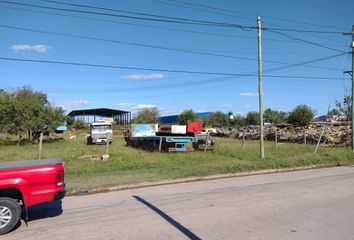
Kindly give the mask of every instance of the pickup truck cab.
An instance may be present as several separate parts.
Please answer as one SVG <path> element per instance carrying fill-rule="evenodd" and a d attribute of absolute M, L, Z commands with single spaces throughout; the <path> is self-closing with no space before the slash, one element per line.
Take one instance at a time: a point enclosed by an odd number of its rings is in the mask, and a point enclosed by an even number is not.
<path fill-rule="evenodd" d="M 11 231 L 16 225 L 21 218 L 27 221 L 27 208 L 36 205 L 61 199 L 65 196 L 64 169 L 64 164 L 62 160 L 58 159 L 48 159 L 46 160 L 31 160 L 4 162 L 0 163 L 0 235 Z"/>

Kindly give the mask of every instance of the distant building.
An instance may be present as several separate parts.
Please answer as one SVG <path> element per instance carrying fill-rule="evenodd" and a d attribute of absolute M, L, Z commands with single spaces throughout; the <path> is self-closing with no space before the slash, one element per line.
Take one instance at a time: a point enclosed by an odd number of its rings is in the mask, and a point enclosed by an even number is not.
<path fill-rule="evenodd" d="M 131 112 L 122 110 L 111 109 L 107 108 L 97 108 L 95 109 L 90 109 L 74 110 L 69 113 L 68 116 L 70 116 L 73 120 L 74 121 L 78 119 L 85 121 L 86 123 L 90 123 L 98 121 L 98 120 L 110 118 L 113 119 L 113 124 L 120 125 L 126 125 L 130 123 L 131 121 Z"/>
<path fill-rule="evenodd" d="M 177 124 L 178 122 L 178 116 L 180 115 L 169 115 L 171 116 L 166 116 L 160 117 L 160 123 L 163 124 Z M 200 119 L 204 119 L 209 116 L 213 114 L 215 112 L 200 112 L 202 113 L 197 113 Z"/>

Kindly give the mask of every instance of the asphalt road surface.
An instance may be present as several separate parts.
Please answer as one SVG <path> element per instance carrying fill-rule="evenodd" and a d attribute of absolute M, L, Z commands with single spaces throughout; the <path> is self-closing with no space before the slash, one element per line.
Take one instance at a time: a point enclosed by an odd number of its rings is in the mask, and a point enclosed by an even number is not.
<path fill-rule="evenodd" d="M 0 237 L 3 240 L 15 239 L 20 240 L 43 239 L 47 240 L 62 239 L 68 240 L 109 239 L 240 239 L 343 239 L 354 240 L 354 166 L 332 168 L 224 179 L 162 186 L 74 197 L 66 197 L 62 203 L 58 202 L 35 208 L 30 211 L 32 220 L 27 228 L 23 222 L 15 231 Z"/>

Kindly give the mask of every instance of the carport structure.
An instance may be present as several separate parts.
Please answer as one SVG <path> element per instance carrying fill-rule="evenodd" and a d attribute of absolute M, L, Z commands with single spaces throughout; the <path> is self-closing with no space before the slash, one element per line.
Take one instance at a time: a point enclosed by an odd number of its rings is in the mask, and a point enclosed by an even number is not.
<path fill-rule="evenodd" d="M 103 118 L 113 118 L 113 124 L 120 125 L 127 125 L 130 123 L 131 119 L 131 112 L 122 110 L 111 109 L 107 108 L 96 108 L 94 109 L 73 110 L 68 114 L 74 121 L 78 119 L 82 120 L 88 123 L 90 123 L 94 122 Z"/>

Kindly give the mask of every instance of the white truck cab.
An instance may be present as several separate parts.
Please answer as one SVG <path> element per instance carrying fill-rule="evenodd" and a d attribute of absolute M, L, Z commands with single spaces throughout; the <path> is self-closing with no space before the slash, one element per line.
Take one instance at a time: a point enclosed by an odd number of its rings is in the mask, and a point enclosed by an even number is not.
<path fill-rule="evenodd" d="M 105 121 L 97 121 L 99 122 L 94 122 L 90 124 L 90 134 L 87 138 L 87 144 L 103 144 L 107 143 L 108 140 L 110 144 L 111 142 L 112 144 L 112 138 L 113 134 L 112 129 L 112 123 Z"/>

